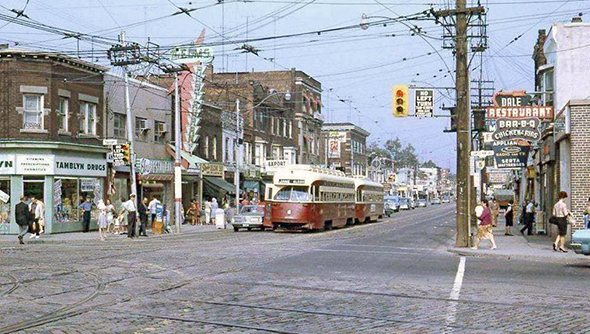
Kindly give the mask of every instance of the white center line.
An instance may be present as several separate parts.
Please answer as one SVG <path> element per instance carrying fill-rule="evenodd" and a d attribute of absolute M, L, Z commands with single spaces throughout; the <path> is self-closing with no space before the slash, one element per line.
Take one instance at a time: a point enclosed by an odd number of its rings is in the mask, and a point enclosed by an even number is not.
<path fill-rule="evenodd" d="M 465 264 L 466 258 L 461 256 L 457 272 L 454 283 L 453 288 L 450 294 L 449 299 L 454 300 L 448 303 L 446 318 L 445 321 L 447 326 L 445 332 L 446 333 L 452 332 L 452 328 L 449 326 L 456 322 L 456 318 L 458 302 L 456 301 L 459 299 L 460 293 L 462 286 L 465 269 Z"/>

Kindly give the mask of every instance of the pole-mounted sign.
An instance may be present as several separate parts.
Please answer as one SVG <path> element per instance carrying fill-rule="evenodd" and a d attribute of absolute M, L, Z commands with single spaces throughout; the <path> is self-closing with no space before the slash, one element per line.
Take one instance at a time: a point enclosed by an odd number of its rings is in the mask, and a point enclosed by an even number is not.
<path fill-rule="evenodd" d="M 415 104 L 415 116 L 420 118 L 425 117 L 432 117 L 434 108 L 434 91 L 430 89 L 415 89 L 415 96 L 414 100 Z"/>

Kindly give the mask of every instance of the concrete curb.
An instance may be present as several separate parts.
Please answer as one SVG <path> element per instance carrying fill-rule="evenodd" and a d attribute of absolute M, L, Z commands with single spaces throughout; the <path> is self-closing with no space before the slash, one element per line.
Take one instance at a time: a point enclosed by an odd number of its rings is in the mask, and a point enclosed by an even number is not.
<path fill-rule="evenodd" d="M 494 253 L 494 251 L 488 250 L 474 250 L 467 248 L 448 247 L 446 251 L 462 256 L 476 257 L 483 258 L 491 258 L 509 260 L 521 260 L 535 262 L 542 262 L 565 263 L 565 264 L 582 262 L 589 263 L 589 259 L 582 256 L 574 255 L 565 255 L 564 257 L 560 257 L 550 255 L 541 253 L 535 254 L 517 254 Z M 543 252 L 543 249 L 538 251 Z"/>

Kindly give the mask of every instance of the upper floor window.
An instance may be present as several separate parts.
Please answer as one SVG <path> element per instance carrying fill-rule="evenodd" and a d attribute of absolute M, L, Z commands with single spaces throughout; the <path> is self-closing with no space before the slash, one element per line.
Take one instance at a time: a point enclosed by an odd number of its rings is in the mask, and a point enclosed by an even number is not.
<path fill-rule="evenodd" d="M 226 163 L 230 162 L 229 159 L 229 153 L 230 149 L 229 144 L 229 139 L 227 136 L 225 139 L 224 153 L 225 155 L 224 159 Z"/>
<path fill-rule="evenodd" d="M 165 143 L 166 141 L 167 125 L 165 122 L 159 121 L 155 121 L 154 124 L 155 129 L 154 134 L 154 141 L 158 143 Z"/>
<path fill-rule="evenodd" d="M 82 134 L 93 135 L 97 135 L 97 121 L 96 104 L 87 102 L 80 102 L 79 115 L 79 126 L 80 124 L 79 132 Z"/>
<path fill-rule="evenodd" d="M 126 138 L 126 115 L 117 113 L 115 113 L 114 116 L 113 126 L 114 134 L 113 134 L 115 138 L 119 138 L 123 139 Z"/>
<path fill-rule="evenodd" d="M 42 130 L 44 129 L 44 119 L 43 114 L 44 96 L 37 94 L 24 94 L 23 97 L 23 104 L 24 108 L 23 119 L 23 129 Z"/>
<path fill-rule="evenodd" d="M 293 121 L 290 121 L 289 124 L 288 133 L 288 137 L 291 138 L 292 138 L 292 137 Z"/>
<path fill-rule="evenodd" d="M 67 132 L 69 128 L 68 119 L 69 121 L 69 99 L 64 97 L 60 97 L 59 99 L 59 103 L 57 112 L 59 128 L 60 131 Z"/>
<path fill-rule="evenodd" d="M 206 135 L 204 145 L 203 149 L 204 149 L 205 158 L 208 159 L 209 157 L 209 137 L 207 136 Z"/>
<path fill-rule="evenodd" d="M 136 138 L 141 139 L 139 140 L 144 139 L 144 135 L 146 134 L 149 129 L 148 124 L 148 120 L 145 118 L 140 117 L 136 117 L 135 120 L 135 134 Z"/>
<path fill-rule="evenodd" d="M 215 136 L 213 140 L 213 144 L 212 146 L 213 150 L 212 154 L 213 160 L 217 161 L 217 137 Z"/>

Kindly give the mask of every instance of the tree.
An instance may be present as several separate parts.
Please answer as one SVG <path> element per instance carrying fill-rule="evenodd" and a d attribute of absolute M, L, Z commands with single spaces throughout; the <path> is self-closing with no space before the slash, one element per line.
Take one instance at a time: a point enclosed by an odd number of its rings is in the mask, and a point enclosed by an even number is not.
<path fill-rule="evenodd" d="M 427 160 L 429 161 L 422 163 L 421 167 L 428 168 L 439 168 L 438 165 L 431 160 Z"/>

